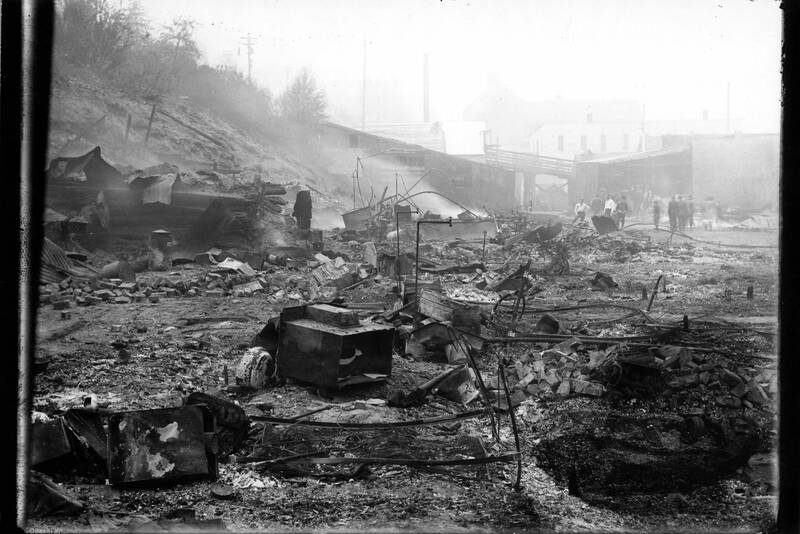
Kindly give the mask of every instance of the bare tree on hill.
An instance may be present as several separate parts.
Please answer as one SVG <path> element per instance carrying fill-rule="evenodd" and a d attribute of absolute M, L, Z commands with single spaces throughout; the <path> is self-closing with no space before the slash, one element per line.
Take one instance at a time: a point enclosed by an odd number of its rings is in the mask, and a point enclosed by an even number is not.
<path fill-rule="evenodd" d="M 326 117 L 326 99 L 324 94 L 317 86 L 316 82 L 307 69 L 303 69 L 295 78 L 291 85 L 281 96 L 279 101 L 280 113 L 283 118 L 299 124 L 308 126 L 316 124 Z"/>

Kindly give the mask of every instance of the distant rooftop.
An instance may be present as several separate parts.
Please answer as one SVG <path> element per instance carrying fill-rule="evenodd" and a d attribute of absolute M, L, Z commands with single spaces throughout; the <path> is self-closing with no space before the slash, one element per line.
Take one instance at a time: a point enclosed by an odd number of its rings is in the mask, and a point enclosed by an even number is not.
<path fill-rule="evenodd" d="M 367 124 L 364 129 L 350 127 L 346 128 L 412 145 L 417 145 L 427 149 L 452 155 L 484 155 L 484 144 L 483 133 L 487 128 L 483 121 L 456 122 L 400 123 L 379 123 Z"/>

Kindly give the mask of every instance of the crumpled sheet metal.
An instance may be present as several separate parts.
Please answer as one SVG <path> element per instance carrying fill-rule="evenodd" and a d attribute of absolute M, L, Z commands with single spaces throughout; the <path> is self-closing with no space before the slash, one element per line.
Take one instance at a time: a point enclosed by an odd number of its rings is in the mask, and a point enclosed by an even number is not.
<path fill-rule="evenodd" d="M 183 407 L 113 413 L 108 418 L 108 467 L 109 479 L 113 484 L 152 483 L 158 484 L 194 480 L 201 478 L 216 479 L 218 473 L 215 444 L 213 438 L 215 427 L 213 415 L 205 406 L 190 405 Z"/>

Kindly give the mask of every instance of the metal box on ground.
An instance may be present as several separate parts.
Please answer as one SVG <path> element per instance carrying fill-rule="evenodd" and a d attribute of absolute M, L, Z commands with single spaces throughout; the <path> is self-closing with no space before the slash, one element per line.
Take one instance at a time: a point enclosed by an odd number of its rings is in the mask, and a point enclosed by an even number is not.
<path fill-rule="evenodd" d="M 383 380 L 390 376 L 394 327 L 371 323 L 362 323 L 353 311 L 326 305 L 286 307 L 281 314 L 280 338 L 277 359 L 278 376 L 291 378 L 327 389 L 336 389 L 349 385 Z"/>
<path fill-rule="evenodd" d="M 44 423 L 34 423 L 31 427 L 30 450 L 30 466 L 36 466 L 49 462 L 62 461 L 71 456 L 73 451 L 62 419 L 58 418 Z"/>
<path fill-rule="evenodd" d="M 108 472 L 111 483 L 120 485 L 141 484 L 158 484 L 189 481 L 206 478 L 216 479 L 218 471 L 214 438 L 215 424 L 213 414 L 204 406 L 191 405 L 182 407 L 112 413 L 108 419 Z"/>
<path fill-rule="evenodd" d="M 359 231 L 363 231 L 367 229 L 368 223 L 373 217 L 373 211 L 371 207 L 367 206 L 367 207 L 356 209 L 342 214 L 343 221 L 347 230 Z"/>
<path fill-rule="evenodd" d="M 425 280 L 423 279 L 415 280 L 414 275 L 402 276 L 402 285 L 404 304 L 408 304 L 408 303 L 416 300 L 416 290 L 415 283 L 419 286 L 420 291 L 427 290 L 438 292 L 442 291 L 441 281 L 438 277 L 431 280 Z"/>
<path fill-rule="evenodd" d="M 498 231 L 497 223 L 494 219 L 476 220 L 458 220 L 452 219 L 452 226 L 441 224 L 424 224 L 420 226 L 420 234 L 424 239 L 431 240 L 452 241 L 457 239 L 477 241 L 481 241 L 484 237 L 484 232 L 487 239 L 492 239 L 497 235 Z"/>

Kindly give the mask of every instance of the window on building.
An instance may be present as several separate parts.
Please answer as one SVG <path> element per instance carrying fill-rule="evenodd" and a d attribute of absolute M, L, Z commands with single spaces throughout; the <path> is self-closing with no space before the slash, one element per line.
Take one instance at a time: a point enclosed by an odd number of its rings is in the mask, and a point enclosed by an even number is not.
<path fill-rule="evenodd" d="M 558 151 L 563 151 L 564 149 L 564 139 L 563 135 L 559 135 L 558 138 Z"/>
<path fill-rule="evenodd" d="M 601 152 L 606 152 L 607 150 L 607 142 L 606 135 L 602 134 L 600 138 Z"/>
<path fill-rule="evenodd" d="M 587 123 L 592 123 L 593 119 L 593 117 L 592 113 L 588 113 L 587 116 Z"/>
<path fill-rule="evenodd" d="M 358 148 L 358 135 L 356 134 L 350 134 L 349 137 L 349 144 L 350 148 Z"/>
<path fill-rule="evenodd" d="M 628 150 L 629 148 L 629 134 L 624 134 L 623 143 L 623 150 Z"/>
<path fill-rule="evenodd" d="M 580 144 L 581 142 L 581 149 L 582 151 L 586 151 L 588 146 L 588 143 L 587 136 L 582 134 Z"/>

